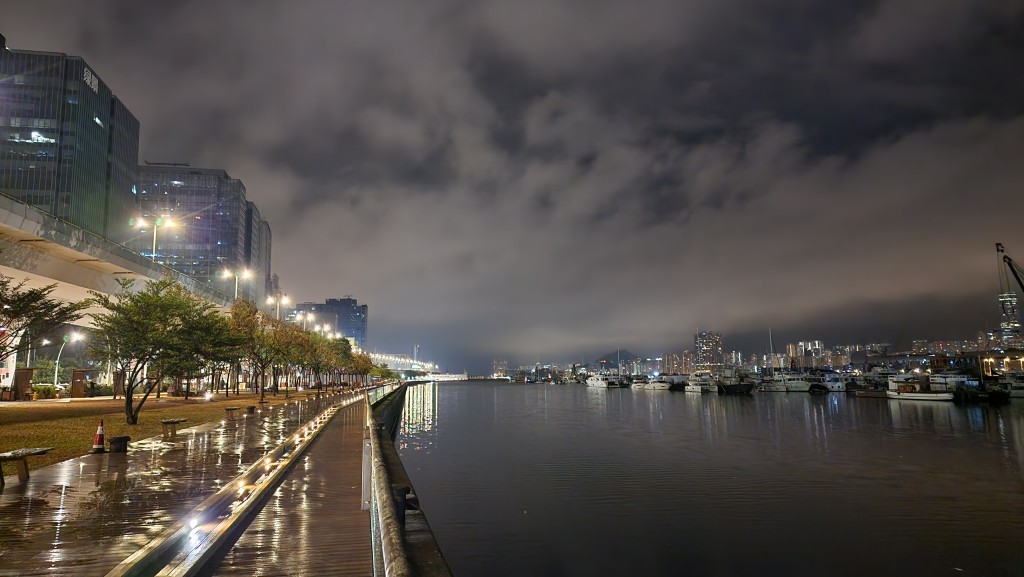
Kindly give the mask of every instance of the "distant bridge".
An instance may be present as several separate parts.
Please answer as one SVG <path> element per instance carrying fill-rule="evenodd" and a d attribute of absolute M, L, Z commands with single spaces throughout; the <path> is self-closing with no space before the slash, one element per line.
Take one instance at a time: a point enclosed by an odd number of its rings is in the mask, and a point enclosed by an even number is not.
<path fill-rule="evenodd" d="M 434 372 L 438 370 L 437 364 L 431 362 L 420 360 L 415 360 L 404 354 L 380 353 L 368 353 L 374 364 L 381 365 L 386 365 L 389 369 L 399 371 L 414 371 Z"/>

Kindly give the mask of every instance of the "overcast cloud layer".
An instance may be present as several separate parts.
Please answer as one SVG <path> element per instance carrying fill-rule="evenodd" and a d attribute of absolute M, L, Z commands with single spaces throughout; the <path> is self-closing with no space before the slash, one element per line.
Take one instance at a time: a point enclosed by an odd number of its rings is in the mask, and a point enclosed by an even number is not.
<path fill-rule="evenodd" d="M 273 229 L 273 266 L 286 293 L 301 301 L 352 295 L 370 306 L 370 348 L 403 353 L 415 343 L 450 369 L 484 371 L 492 354 L 529 362 L 586 359 L 620 346 L 645 355 L 690 349 L 697 328 L 723 332 L 727 347 L 762 352 L 770 326 L 778 342 L 825 338 L 828 344 L 917 337 L 964 338 L 998 323 L 995 241 L 1024 261 L 1024 2 L 1007 0 L 882 0 L 875 2 L 696 0 L 536 0 L 365 2 L 34 2 L 0 2 L 0 30 L 13 48 L 60 51 L 83 56 L 142 122 L 142 159 L 224 169 L 242 181 Z"/>

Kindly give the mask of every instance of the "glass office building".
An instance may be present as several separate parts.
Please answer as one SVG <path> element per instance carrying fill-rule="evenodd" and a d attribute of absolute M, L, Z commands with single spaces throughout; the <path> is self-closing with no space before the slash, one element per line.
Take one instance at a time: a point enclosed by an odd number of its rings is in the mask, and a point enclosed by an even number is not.
<path fill-rule="evenodd" d="M 83 59 L 65 54 L 7 49 L 4 37 L 0 35 L 0 191 L 66 221 L 122 244 L 130 234 L 129 220 L 135 211 L 134 189 L 138 162 L 139 122 Z"/>
<path fill-rule="evenodd" d="M 292 320 L 298 313 L 313 313 L 315 319 L 306 328 L 327 325 L 326 333 L 338 333 L 342 336 L 352 339 L 359 348 L 365 351 L 367 342 L 367 327 L 368 305 L 359 305 L 357 300 L 349 296 L 339 299 L 327 299 L 324 304 L 316 303 L 299 303 L 295 305 Z"/>
<path fill-rule="evenodd" d="M 205 282 L 229 296 L 234 296 L 237 275 L 238 298 L 250 299 L 262 306 L 270 276 L 270 228 L 252 203 L 247 201 L 245 187 L 240 180 L 231 178 L 225 170 L 196 168 L 183 164 L 165 164 L 151 163 L 138 167 L 138 212 L 135 216 L 133 234 L 127 245 L 131 248 L 183 273 Z"/>

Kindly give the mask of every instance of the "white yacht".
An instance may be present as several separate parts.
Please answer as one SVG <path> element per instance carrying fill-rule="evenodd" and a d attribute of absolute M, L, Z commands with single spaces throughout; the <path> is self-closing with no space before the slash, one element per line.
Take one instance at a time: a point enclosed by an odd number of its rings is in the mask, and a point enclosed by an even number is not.
<path fill-rule="evenodd" d="M 599 375 L 592 375 L 587 378 L 586 383 L 588 387 L 607 388 L 619 387 L 618 381 L 609 375 Z"/>
<path fill-rule="evenodd" d="M 695 392 L 699 390 L 701 392 L 708 392 L 717 393 L 717 385 L 713 376 L 709 371 L 697 371 L 689 375 L 687 381 L 687 385 L 683 388 L 687 392 Z"/>
<path fill-rule="evenodd" d="M 788 374 L 784 372 L 776 373 L 775 378 L 780 380 L 784 385 L 787 392 L 808 392 L 811 388 L 811 383 L 801 374 Z"/>
<path fill-rule="evenodd" d="M 662 376 L 661 376 L 649 381 L 645 385 L 645 389 L 658 390 L 668 390 L 672 387 L 672 383 Z"/>
<path fill-rule="evenodd" d="M 774 371 L 772 374 L 764 376 L 756 387 L 759 392 L 788 392 L 786 384 L 789 378 L 784 372 Z"/>
<path fill-rule="evenodd" d="M 823 373 L 816 375 L 807 375 L 805 378 L 811 386 L 811 389 L 824 390 L 831 392 L 846 392 L 846 384 L 839 373 Z"/>
<path fill-rule="evenodd" d="M 644 375 L 636 375 L 632 377 L 632 381 L 630 385 L 632 388 L 641 389 L 648 388 L 649 379 Z"/>

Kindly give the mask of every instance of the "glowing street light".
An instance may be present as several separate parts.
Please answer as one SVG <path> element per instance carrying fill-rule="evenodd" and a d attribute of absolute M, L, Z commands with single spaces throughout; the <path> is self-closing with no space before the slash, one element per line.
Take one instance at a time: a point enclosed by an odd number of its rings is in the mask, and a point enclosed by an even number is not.
<path fill-rule="evenodd" d="M 55 363 L 55 367 L 53 384 L 56 387 L 58 383 L 59 366 L 61 354 L 64 348 L 69 341 L 76 342 L 84 338 L 80 333 L 73 333 L 70 335 L 64 335 L 62 344 L 58 352 Z"/>
<path fill-rule="evenodd" d="M 288 305 L 290 302 L 289 298 L 285 295 L 279 295 L 277 296 L 271 296 L 267 298 L 267 305 L 276 304 L 276 318 L 280 321 L 280 308 L 282 303 Z"/>
<path fill-rule="evenodd" d="M 30 345 L 27 352 L 26 358 L 26 362 L 25 367 L 32 367 L 31 361 L 33 348 L 30 341 Z M 40 345 L 36 349 L 40 348 L 48 345 L 52 343 L 46 338 L 42 339 Z"/>
<path fill-rule="evenodd" d="M 302 329 L 306 331 L 306 325 L 307 321 L 312 321 L 315 319 L 315 315 L 311 312 L 299 312 L 296 316 L 296 321 L 302 321 Z"/>
<path fill-rule="evenodd" d="M 174 223 L 169 219 L 159 218 L 155 218 L 153 225 L 153 236 L 151 258 L 155 260 L 156 256 L 157 238 L 157 231 L 159 227 L 173 227 Z M 141 228 L 146 226 L 146 222 L 140 219 L 135 223 Z"/>
<path fill-rule="evenodd" d="M 225 270 L 221 273 L 224 279 L 234 277 L 234 299 L 237 300 L 238 294 L 238 289 L 239 277 L 246 279 L 252 278 L 252 272 L 247 269 L 244 269 L 240 271 L 233 271 Z"/>

